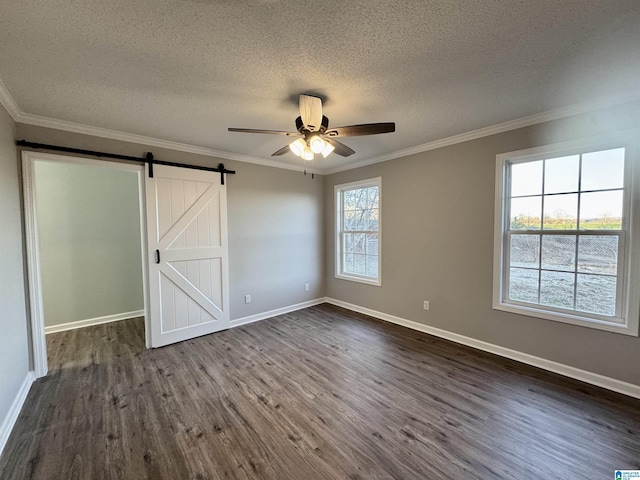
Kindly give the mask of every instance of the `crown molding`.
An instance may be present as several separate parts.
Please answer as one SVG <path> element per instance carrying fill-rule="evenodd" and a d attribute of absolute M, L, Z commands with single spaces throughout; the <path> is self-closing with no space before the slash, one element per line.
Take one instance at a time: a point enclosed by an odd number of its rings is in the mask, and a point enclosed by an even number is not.
<path fill-rule="evenodd" d="M 640 94 L 621 96 L 605 101 L 582 103 L 543 112 L 478 129 L 444 138 L 413 147 L 408 148 L 331 169 L 322 170 L 322 174 L 327 175 L 362 167 L 369 165 L 445 147 L 517 129 L 547 122 L 593 111 L 600 109 L 630 102 L 640 100 Z"/>
<path fill-rule="evenodd" d="M 18 122 L 18 119 L 22 113 L 18 105 L 13 98 L 9 92 L 1 77 L 0 78 L 0 102 L 5 108 L 14 121 Z"/>
<path fill-rule="evenodd" d="M 543 112 L 489 126 L 429 142 L 383 155 L 333 168 L 306 168 L 302 166 L 287 164 L 271 160 L 182 143 L 81 124 L 22 112 L 0 78 L 0 101 L 16 122 L 31 125 L 140 144 L 223 159 L 277 168 L 323 175 L 333 174 L 449 146 L 517 129 L 630 102 L 640 100 L 640 93 L 614 97 L 604 101 L 586 102 Z"/>
<path fill-rule="evenodd" d="M 86 125 L 48 117 L 19 112 L 16 121 L 23 124 L 55 129 L 70 132 L 150 146 L 223 159 L 271 167 L 318 174 L 317 170 L 295 165 L 285 164 L 275 161 L 218 150 L 205 147 L 182 143 L 151 137 Z"/>

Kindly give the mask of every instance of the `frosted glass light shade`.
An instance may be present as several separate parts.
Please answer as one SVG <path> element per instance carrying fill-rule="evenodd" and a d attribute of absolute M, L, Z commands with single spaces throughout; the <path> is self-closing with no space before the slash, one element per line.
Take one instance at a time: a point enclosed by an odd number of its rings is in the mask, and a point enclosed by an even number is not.
<path fill-rule="evenodd" d="M 309 146 L 311 150 L 314 154 L 318 154 L 322 152 L 324 150 L 325 146 L 325 141 L 321 138 L 317 136 L 313 136 L 310 140 L 309 142 Z"/>
<path fill-rule="evenodd" d="M 321 153 L 323 154 L 321 155 L 325 158 L 334 151 L 335 147 L 327 142 L 324 142 L 325 144 L 324 148 Z"/>
<path fill-rule="evenodd" d="M 314 158 L 314 154 L 312 151 L 309 147 L 306 147 L 302 153 L 301 155 L 302 159 L 309 161 L 313 160 Z"/>
<path fill-rule="evenodd" d="M 302 156 L 303 153 L 307 147 L 305 141 L 301 138 L 300 138 L 295 141 L 289 145 L 290 150 L 297 156 Z"/>

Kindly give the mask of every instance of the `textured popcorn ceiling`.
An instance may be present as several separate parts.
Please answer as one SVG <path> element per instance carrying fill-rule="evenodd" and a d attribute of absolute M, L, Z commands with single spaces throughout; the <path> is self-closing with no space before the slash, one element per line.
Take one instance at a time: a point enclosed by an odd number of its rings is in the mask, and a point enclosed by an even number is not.
<path fill-rule="evenodd" d="M 177 1 L 143 0 L 1 0 L 0 5 L 0 77 L 23 112 L 93 126 L 175 141 L 265 159 L 286 143 L 284 137 L 227 133 L 227 126 L 294 130 L 298 93 L 317 93 L 325 98 L 325 112 L 332 126 L 395 120 L 397 133 L 343 140 L 358 153 L 347 159 L 334 155 L 314 162 L 316 168 L 329 168 L 394 152 L 460 133 L 560 107 L 640 92 L 640 0 L 583 0 L 335 1 L 313 2 L 266 0 Z M 289 153 L 275 161 L 302 163 Z"/>

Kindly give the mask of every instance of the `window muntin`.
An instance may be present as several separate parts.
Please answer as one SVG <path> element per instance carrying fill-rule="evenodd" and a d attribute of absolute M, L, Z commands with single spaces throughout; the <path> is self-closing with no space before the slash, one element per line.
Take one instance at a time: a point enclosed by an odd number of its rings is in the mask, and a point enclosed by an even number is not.
<path fill-rule="evenodd" d="M 632 251 L 630 234 L 632 230 L 630 211 L 632 202 L 630 149 L 626 146 L 607 144 L 586 147 L 575 144 L 568 146 L 545 147 L 498 156 L 496 212 L 496 249 L 494 283 L 494 308 L 528 315 L 625 333 L 637 329 L 636 306 L 638 294 L 630 288 L 630 278 L 637 275 L 630 266 Z"/>
<path fill-rule="evenodd" d="M 381 181 L 380 177 L 367 180 L 335 186 L 337 210 L 336 269 L 336 277 L 380 286 L 380 201 Z"/>

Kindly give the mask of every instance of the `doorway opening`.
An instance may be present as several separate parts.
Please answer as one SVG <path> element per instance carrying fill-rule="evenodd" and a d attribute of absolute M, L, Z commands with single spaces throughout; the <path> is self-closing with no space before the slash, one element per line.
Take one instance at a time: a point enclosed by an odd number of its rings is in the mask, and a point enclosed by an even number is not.
<path fill-rule="evenodd" d="M 148 302 L 145 204 L 144 199 L 144 166 L 36 152 L 24 151 L 23 156 L 23 169 L 33 353 L 35 377 L 45 376 L 48 370 L 47 343 L 58 349 L 66 336 L 82 332 L 90 343 L 99 345 L 100 341 L 90 339 L 91 326 L 94 335 L 106 330 L 111 322 L 126 321 L 128 335 L 139 335 L 134 344 L 150 346 Z M 63 352 L 62 356 L 68 363 L 71 352 Z M 117 342 L 117 336 L 102 335 Z"/>

